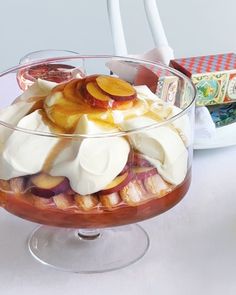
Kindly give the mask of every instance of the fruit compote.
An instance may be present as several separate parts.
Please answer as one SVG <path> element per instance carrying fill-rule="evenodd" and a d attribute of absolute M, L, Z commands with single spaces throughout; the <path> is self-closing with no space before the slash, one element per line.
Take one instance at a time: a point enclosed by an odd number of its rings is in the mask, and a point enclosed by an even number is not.
<path fill-rule="evenodd" d="M 31 68 L 22 75 L 27 79 L 29 75 L 35 78 L 39 77 L 58 82 L 65 81 L 56 86 L 45 97 L 40 96 L 41 103 L 28 110 L 23 118 L 24 124 L 33 118 L 42 118 L 36 126 L 45 126 L 53 133 L 71 135 L 71 137 L 52 137 L 52 148 L 40 162 L 39 158 L 43 153 L 33 157 L 34 150 L 29 148 L 37 135 L 25 135 L 26 139 L 22 140 L 22 145 L 27 141 L 27 149 L 31 151 L 32 162 L 39 163 L 39 168 L 32 167 L 31 163 L 26 161 L 29 168 L 24 167 L 24 172 L 15 172 L 14 177 L 6 177 L 0 180 L 0 203 L 8 211 L 20 217 L 43 224 L 65 227 L 82 228 L 96 228 L 116 226 L 140 221 L 157 215 L 169 209 L 181 200 L 189 188 L 191 176 L 188 159 L 188 144 L 184 133 L 179 124 L 172 124 L 166 127 L 157 127 L 148 131 L 138 130 L 142 127 L 163 121 L 173 114 L 171 106 L 166 106 L 159 100 L 153 102 L 153 98 L 146 101 L 137 95 L 138 90 L 129 83 L 119 78 L 103 75 L 94 75 L 83 78 L 71 79 L 71 67 L 60 68 L 58 76 L 58 65 L 44 65 Z M 12 152 L 11 140 L 16 139 L 17 134 L 13 133 L 6 142 L 4 158 L 14 171 L 16 163 L 20 162 L 16 154 Z M 45 142 L 50 139 L 43 137 L 39 140 L 46 143 L 41 148 L 48 149 L 49 142 Z M 130 122 L 131 129 L 138 128 L 133 134 L 125 122 Z M 35 149 L 40 148 L 39 142 L 33 145 Z"/>
<path fill-rule="evenodd" d="M 10 181 L 1 181 L 1 186 L 0 199 L 4 208 L 13 214 L 25 219 L 35 222 L 43 224 L 62 227 L 85 228 L 97 228 L 117 226 L 141 221 L 155 216 L 162 213 L 176 205 L 184 196 L 190 187 L 191 175 L 189 171 L 183 183 L 174 188 L 169 187 L 167 183 L 163 183 L 163 181 L 157 173 L 151 176 L 145 175 L 141 180 L 138 174 L 126 185 L 118 191 L 113 191 L 104 195 L 100 194 L 96 194 L 87 196 L 78 196 L 74 191 L 69 188 L 66 192 L 53 196 L 47 198 L 38 196 L 32 193 L 33 189 L 27 189 L 27 185 L 28 181 L 27 177 L 11 179 Z M 35 192 L 41 188 L 36 187 Z"/>

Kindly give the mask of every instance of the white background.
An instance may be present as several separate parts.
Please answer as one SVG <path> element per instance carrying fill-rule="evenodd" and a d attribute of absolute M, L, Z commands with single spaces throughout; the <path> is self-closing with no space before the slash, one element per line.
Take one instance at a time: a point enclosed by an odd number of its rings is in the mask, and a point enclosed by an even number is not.
<path fill-rule="evenodd" d="M 106 0 L 42 0 L 38 1 L 26 0 L 0 0 L 0 71 L 18 63 L 20 57 L 31 51 L 48 48 L 67 49 L 89 54 L 114 52 L 107 14 Z M 236 51 L 236 41 L 235 34 L 236 20 L 235 16 L 236 0 L 157 0 L 160 12 L 170 44 L 173 48 L 177 57 Z M 122 13 L 129 53 L 140 53 L 154 47 L 144 12 L 142 0 L 120 0 Z"/>

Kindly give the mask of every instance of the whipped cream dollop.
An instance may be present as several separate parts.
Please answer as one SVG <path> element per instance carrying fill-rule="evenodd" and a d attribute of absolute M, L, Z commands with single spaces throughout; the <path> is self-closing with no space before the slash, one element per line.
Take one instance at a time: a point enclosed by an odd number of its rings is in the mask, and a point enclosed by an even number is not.
<path fill-rule="evenodd" d="M 2 152 L 2 156 L 0 161 L 4 168 L 0 170 L 0 178 L 4 179 L 37 173 L 41 171 L 45 162 L 47 158 L 54 146 L 58 143 L 59 139 L 43 136 L 35 135 L 19 131 L 14 131 L 9 137 L 5 144 Z M 29 129 L 29 127 L 34 131 L 51 133 L 50 129 L 44 122 L 40 110 L 38 110 L 22 118 L 17 125 L 17 127 Z"/>
<path fill-rule="evenodd" d="M 121 172 L 127 162 L 130 149 L 129 144 L 125 138 L 121 137 L 110 137 L 98 138 L 82 138 L 74 141 L 72 145 L 72 151 L 68 152 L 70 148 L 67 148 L 67 151 L 63 153 L 61 159 L 59 157 L 53 168 L 50 172 L 51 175 L 56 176 L 62 175 L 69 178 L 72 189 L 82 195 L 86 195 L 94 193 L 103 189 Z M 81 134 L 98 134 L 117 131 L 116 130 L 96 124 L 88 119 L 86 115 L 83 115 L 78 124 L 76 131 Z"/>
<path fill-rule="evenodd" d="M 35 83 L 19 96 L 12 105 L 0 110 L 0 121 L 16 126 L 21 119 L 27 114 L 42 97 L 46 96 L 50 93 L 51 89 L 55 87 L 56 83 L 38 79 Z M 9 136 L 13 131 L 12 129 L 0 125 L 0 144 L 4 144 Z M 26 127 L 31 129 L 31 125 Z"/>
<path fill-rule="evenodd" d="M 39 78 L 16 99 L 16 101 L 25 101 L 32 100 L 32 98 L 43 97 L 44 97 L 50 94 L 51 91 L 58 83 L 53 82 L 45 80 Z"/>
<path fill-rule="evenodd" d="M 186 175 L 187 171 L 187 167 L 188 153 L 186 148 L 181 138 L 178 133 L 169 126 L 162 126 L 154 128 L 144 131 L 139 131 L 136 133 L 129 135 L 131 141 L 133 146 L 144 155 L 144 157 L 156 167 L 160 175 L 167 181 L 172 184 L 177 185 L 181 183 L 184 179 Z M 151 125 L 156 123 L 156 121 L 147 117 L 143 116 L 141 117 L 135 118 L 125 121 L 121 124 L 122 128 L 127 131 L 133 129 Z"/>
<path fill-rule="evenodd" d="M 32 103 L 22 102 L 20 101 L 16 103 L 5 108 L 0 110 L 0 121 L 16 126 L 20 120 L 22 118 L 30 111 L 34 104 L 32 101 Z M 0 138 L 0 142 L 1 144 L 5 143 L 6 139 L 9 137 L 13 130 L 4 126 L 0 125 L 0 134 L 1 134 Z"/>
<path fill-rule="evenodd" d="M 152 101 L 152 106 L 151 104 L 150 111 L 155 114 L 156 114 L 155 121 L 157 122 L 161 122 L 169 119 L 175 116 L 181 112 L 182 112 L 182 109 L 177 107 L 176 106 L 163 101 L 155 94 L 145 85 L 140 85 L 142 86 L 134 86 L 137 92 L 137 95 L 140 100 L 147 101 Z M 179 133 L 179 134 L 185 145 L 188 146 L 192 143 L 193 140 L 192 136 L 191 127 L 191 122 L 189 121 L 189 117 L 186 115 L 182 115 L 174 120 L 169 124 Z"/>

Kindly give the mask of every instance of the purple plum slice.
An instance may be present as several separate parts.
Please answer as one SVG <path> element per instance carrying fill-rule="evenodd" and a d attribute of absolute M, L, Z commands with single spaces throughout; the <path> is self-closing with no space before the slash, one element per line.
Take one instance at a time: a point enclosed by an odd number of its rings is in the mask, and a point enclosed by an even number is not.
<path fill-rule="evenodd" d="M 40 173 L 30 178 L 30 192 L 33 194 L 43 198 L 50 198 L 54 196 L 65 192 L 70 189 L 70 186 L 69 181 L 67 178 L 59 176 L 55 177 L 49 175 L 45 173 Z"/>

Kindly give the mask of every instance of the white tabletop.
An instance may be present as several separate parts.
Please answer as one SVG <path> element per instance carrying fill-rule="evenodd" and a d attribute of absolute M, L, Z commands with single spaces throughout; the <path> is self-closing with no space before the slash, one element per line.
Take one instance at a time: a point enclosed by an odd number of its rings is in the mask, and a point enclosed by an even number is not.
<path fill-rule="evenodd" d="M 154 294 L 171 295 L 185 295 L 236 294 L 236 188 L 236 147 L 219 149 L 196 151 L 194 155 L 193 179 L 189 193 L 178 205 L 164 214 L 142 223 L 151 238 L 151 245 L 147 254 L 138 262 L 124 269 L 107 273 L 90 275 L 82 275 L 57 271 L 40 264 L 31 257 L 26 246 L 27 238 L 36 225 L 13 216 L 0 209 L 0 294 L 9 295 L 21 294 L 26 295 L 42 295 L 55 294 L 59 295 L 72 294 L 89 295 L 93 294 L 132 295 Z"/>

